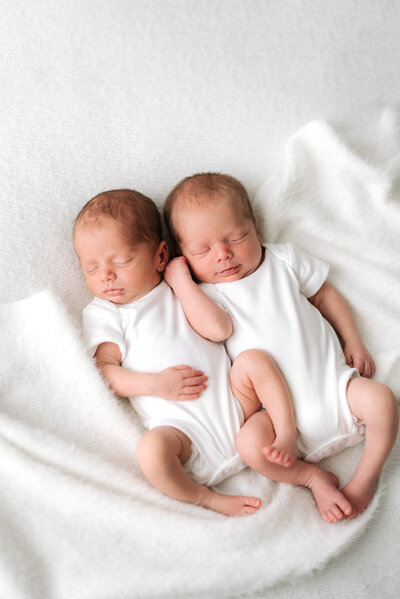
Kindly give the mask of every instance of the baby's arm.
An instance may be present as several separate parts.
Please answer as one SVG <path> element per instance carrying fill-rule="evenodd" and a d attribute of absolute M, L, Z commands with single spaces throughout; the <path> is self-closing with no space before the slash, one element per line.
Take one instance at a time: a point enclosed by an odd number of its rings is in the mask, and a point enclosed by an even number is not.
<path fill-rule="evenodd" d="M 194 330 L 203 337 L 215 342 L 223 341 L 231 335 L 232 331 L 232 322 L 229 314 L 226 312 L 204 293 L 202 289 L 193 281 L 186 259 L 182 256 L 172 260 L 167 266 L 164 277 L 166 281 L 173 290 L 180 301 L 187 319 Z"/>
<path fill-rule="evenodd" d="M 111 389 L 121 396 L 131 397 L 140 395 L 145 396 L 158 396 L 169 400 L 180 401 L 197 399 L 206 387 L 205 382 L 207 378 L 202 372 L 185 365 L 180 365 L 168 368 L 156 373 L 135 372 L 121 366 L 121 353 L 117 343 L 105 342 L 98 346 L 95 354 L 96 364 L 109 383 Z"/>
<path fill-rule="evenodd" d="M 375 365 L 373 360 L 362 340 L 361 336 L 348 305 L 344 299 L 331 285 L 324 283 L 317 293 L 308 299 L 321 313 L 332 326 L 342 339 L 344 344 L 343 349 L 347 364 L 358 369 L 361 375 L 365 377 L 371 377 L 375 371 Z"/>

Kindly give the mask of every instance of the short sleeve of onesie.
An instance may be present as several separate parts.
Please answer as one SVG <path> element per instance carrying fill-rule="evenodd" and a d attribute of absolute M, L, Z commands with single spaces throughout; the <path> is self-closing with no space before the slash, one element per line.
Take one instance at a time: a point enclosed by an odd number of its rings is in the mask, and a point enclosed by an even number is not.
<path fill-rule="evenodd" d="M 117 344 L 122 354 L 122 361 L 125 357 L 126 351 L 123 332 L 121 324 L 121 318 L 118 309 L 110 303 L 95 298 L 92 302 L 85 307 L 83 311 L 83 333 L 91 356 L 93 356 L 97 348 L 101 343 L 110 342 Z"/>
<path fill-rule="evenodd" d="M 279 251 L 279 247 L 286 250 L 286 260 L 288 265 L 294 273 L 299 283 L 299 289 L 302 294 L 308 298 L 315 294 L 321 287 L 325 281 L 329 271 L 329 265 L 326 263 L 310 255 L 291 243 L 274 246 Z"/>
<path fill-rule="evenodd" d="M 220 307 L 225 311 L 229 311 L 229 308 L 224 304 L 223 299 L 224 299 L 222 295 L 218 292 L 217 287 L 215 284 L 205 283 L 200 283 L 200 286 L 207 295 Z"/>

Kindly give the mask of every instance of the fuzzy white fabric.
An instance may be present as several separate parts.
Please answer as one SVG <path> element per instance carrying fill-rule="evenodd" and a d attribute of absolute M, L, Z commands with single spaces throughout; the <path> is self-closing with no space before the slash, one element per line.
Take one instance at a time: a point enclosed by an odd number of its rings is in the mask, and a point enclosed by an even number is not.
<path fill-rule="evenodd" d="M 118 401 L 106 388 L 60 300 L 47 291 L 19 302 L 3 305 L 0 311 L 2 336 L 1 377 L 1 500 L 2 510 L 1 585 L 7 597 L 31 597 L 74 598 L 124 597 L 226 597 L 243 592 L 256 592 L 283 580 L 287 581 L 322 566 L 360 533 L 378 505 L 379 492 L 370 508 L 358 519 L 332 526 L 322 522 L 309 492 L 301 488 L 273 483 L 247 470 L 219 485 L 222 492 L 259 495 L 264 503 L 254 517 L 232 519 L 169 499 L 150 487 L 139 472 L 133 450 L 142 430 L 129 404 Z M 256 198 L 265 218 L 262 225 L 270 241 L 291 240 L 332 264 L 331 280 L 349 299 L 362 331 L 378 364 L 377 376 L 399 393 L 398 309 L 399 285 L 399 237 L 398 158 L 397 115 L 386 110 L 376 124 L 341 132 L 322 120 L 310 123 L 288 141 L 284 174 L 265 183 Z M 362 449 L 358 447 L 330 459 L 327 465 L 340 475 L 342 485 L 350 478 Z"/>
<path fill-rule="evenodd" d="M 331 279 L 349 300 L 378 365 L 378 376 L 399 392 L 398 278 L 397 207 L 399 202 L 398 155 L 398 125 L 389 113 L 377 121 L 375 113 L 359 122 L 366 109 L 398 104 L 400 87 L 399 50 L 400 6 L 393 0 L 331 2 L 239 0 L 124 0 L 101 2 L 90 0 L 3 0 L 0 9 L 0 131 L 0 303 L 13 302 L 50 287 L 76 321 L 89 299 L 71 245 L 71 222 L 83 203 L 100 191 L 117 187 L 134 187 L 161 203 L 172 186 L 181 178 L 199 170 L 226 171 L 242 180 L 251 195 L 280 163 L 285 140 L 303 124 L 317 118 L 350 115 L 359 127 L 327 128 L 326 123 L 316 122 L 292 138 L 283 174 L 259 196 L 258 219 L 267 241 L 291 240 L 332 262 Z M 210 541 L 203 539 L 189 571 L 194 575 L 190 586 L 182 569 L 172 583 L 157 535 L 153 539 L 152 573 L 137 574 L 145 558 L 130 546 L 146 538 L 150 512 L 171 532 L 169 552 L 187 559 L 185 535 L 190 528 L 192 544 L 212 515 L 204 512 L 200 523 L 189 514 L 179 514 L 186 524 L 166 526 L 167 512 L 176 513 L 176 502 L 166 502 L 141 483 L 132 458 L 137 431 L 125 406 L 122 413 L 95 374 L 78 382 L 73 368 L 64 363 L 60 379 L 89 387 L 78 411 L 70 392 L 71 414 L 61 409 L 55 390 L 49 385 L 47 364 L 32 375 L 10 363 L 13 354 L 26 351 L 15 330 L 9 355 L 0 329 L 2 355 L 0 486 L 0 599 L 124 598 L 123 582 L 127 572 L 140 582 L 128 597 L 139 597 L 144 584 L 157 584 L 165 573 L 168 592 L 193 597 L 236 596 L 269 599 L 296 599 L 345 597 L 391 599 L 400 595 L 398 571 L 400 527 L 400 448 L 398 442 L 383 472 L 384 495 L 363 533 L 320 569 L 290 585 L 283 574 L 288 558 L 293 565 L 298 556 L 293 538 L 276 548 L 282 562 L 275 574 L 280 583 L 270 587 L 270 562 L 275 550 L 274 539 L 264 536 L 253 561 L 252 540 L 241 531 L 251 530 L 259 541 L 257 521 L 214 521 Z M 327 464 L 345 480 L 359 455 L 351 450 Z M 327 185 L 318 191 L 307 174 L 322 151 Z M 88 581 L 94 569 L 101 570 L 114 569 L 113 590 L 98 583 Z M 147 496 L 139 502 L 144 525 L 126 526 L 126 508 L 136 523 L 138 498 L 145 487 Z M 258 487 L 253 476 L 245 473 L 233 482 L 245 492 Z M 343 160 L 343 170 L 335 159 L 330 178 L 324 143 Z M 347 245 L 354 230 L 364 246 L 361 254 L 353 234 L 347 255 L 337 241 Z M 369 252 L 362 229 L 365 222 L 375 253 Z M 278 495 L 264 484 L 264 504 Z M 313 545 L 313 527 L 300 532 Z M 290 172 L 306 177 L 304 184 L 289 177 Z M 92 530 L 104 532 L 92 547 Z M 353 218 L 344 220 L 344 198 Z M 237 570 L 225 570 L 226 554 Z M 61 493 L 68 481 L 76 486 L 67 494 Z M 332 184 L 334 192 L 330 204 L 324 199 Z M 364 195 L 364 180 L 376 182 Z M 115 499 L 124 508 L 108 509 Z M 108 517 L 98 519 L 97 504 Z M 78 542 L 74 522 L 82 528 Z M 65 507 L 55 504 L 56 491 Z M 38 336 L 47 348 L 44 330 Z"/>
<path fill-rule="evenodd" d="M 25 300 L 2 306 L 0 313 L 2 335 L 1 376 L 1 546 L 0 587 L 4 598 L 36 597 L 97 599 L 101 597 L 141 598 L 202 596 L 229 597 L 234 592 L 254 591 L 321 566 L 359 533 L 375 510 L 378 498 L 360 518 L 335 525 L 324 524 L 308 491 L 299 487 L 273 483 L 247 470 L 221 484 L 219 489 L 228 493 L 251 493 L 261 497 L 264 505 L 255 516 L 243 518 L 230 518 L 167 498 L 149 486 L 139 472 L 134 457 L 134 446 L 142 431 L 131 411 L 127 411 L 107 389 L 61 304 L 51 293 L 43 292 Z M 348 476 L 351 463 L 342 462 L 342 476 Z"/>

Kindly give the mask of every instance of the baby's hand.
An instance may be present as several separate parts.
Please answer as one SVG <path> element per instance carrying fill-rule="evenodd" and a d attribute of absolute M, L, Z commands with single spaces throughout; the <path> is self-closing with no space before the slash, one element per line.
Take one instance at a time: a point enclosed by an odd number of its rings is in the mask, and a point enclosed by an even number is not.
<path fill-rule="evenodd" d="M 175 290 L 178 286 L 188 280 L 192 281 L 191 275 L 186 258 L 184 256 L 180 256 L 170 261 L 165 269 L 164 278 L 170 287 Z"/>
<path fill-rule="evenodd" d="M 157 374 L 157 395 L 166 399 L 176 401 L 182 401 L 198 399 L 206 387 L 205 383 L 208 377 L 204 375 L 202 371 L 193 369 L 189 366 L 185 365 L 178 365 L 164 370 Z"/>
<path fill-rule="evenodd" d="M 369 378 L 375 373 L 375 365 L 373 360 L 367 349 L 360 339 L 346 341 L 343 352 L 344 351 L 346 362 L 349 366 L 357 368 L 360 374 L 364 377 Z"/>

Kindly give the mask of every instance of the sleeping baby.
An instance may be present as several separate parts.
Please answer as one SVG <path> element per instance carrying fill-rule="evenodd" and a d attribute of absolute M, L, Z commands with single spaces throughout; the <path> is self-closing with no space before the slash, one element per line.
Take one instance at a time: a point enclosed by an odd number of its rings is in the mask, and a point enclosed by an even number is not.
<path fill-rule="evenodd" d="M 353 478 L 341 491 L 341 496 L 328 507 L 319 507 L 324 519 L 329 522 L 355 517 L 367 507 L 373 496 L 379 475 L 395 441 L 398 427 L 398 408 L 393 394 L 387 386 L 369 379 L 375 369 L 373 361 L 363 343 L 347 303 L 326 280 L 328 265 L 305 253 L 290 243 L 263 245 L 257 230 L 248 196 L 242 184 L 228 175 L 205 173 L 186 178 L 175 187 L 167 199 L 165 210 L 166 221 L 181 256 L 170 263 L 166 271 L 166 279 L 180 299 L 187 317 L 199 334 L 205 334 L 195 317 L 200 309 L 205 323 L 214 318 L 232 332 L 225 341 L 229 357 L 234 360 L 250 347 L 267 351 L 285 376 L 294 405 L 299 456 L 310 462 L 316 462 L 364 439 L 365 448 Z M 312 473 L 303 459 L 297 459 L 283 471 L 267 460 L 261 458 L 252 433 L 251 423 L 239 432 L 236 443 L 241 458 L 256 471 L 270 479 L 308 486 Z M 204 304 L 200 300 L 191 275 L 200 283 Z M 274 428 L 271 422 L 269 434 L 259 444 L 267 443 Z M 192 294 L 196 294 L 196 314 L 193 314 Z M 209 311 L 210 299 L 214 300 L 214 307 Z M 336 333 L 343 339 L 343 351 Z M 337 478 L 331 473 L 331 481 L 337 484 Z"/>

